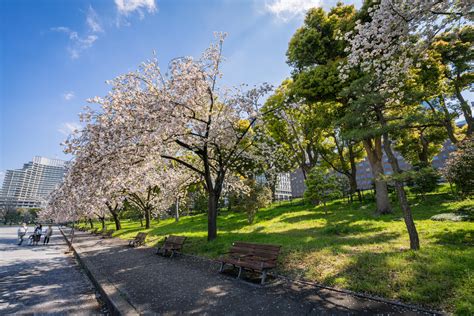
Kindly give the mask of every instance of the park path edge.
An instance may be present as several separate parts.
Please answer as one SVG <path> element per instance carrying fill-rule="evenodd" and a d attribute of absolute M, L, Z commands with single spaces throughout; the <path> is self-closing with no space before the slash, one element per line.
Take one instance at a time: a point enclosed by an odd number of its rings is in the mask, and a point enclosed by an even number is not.
<path fill-rule="evenodd" d="M 104 275 L 98 271 L 94 270 L 94 271 L 84 262 L 79 253 L 69 239 L 65 232 L 60 227 L 59 229 L 78 262 L 100 294 L 103 300 L 107 306 L 111 315 L 124 315 L 131 316 L 140 315 L 140 314 L 130 301 L 112 283 L 110 283 Z"/>

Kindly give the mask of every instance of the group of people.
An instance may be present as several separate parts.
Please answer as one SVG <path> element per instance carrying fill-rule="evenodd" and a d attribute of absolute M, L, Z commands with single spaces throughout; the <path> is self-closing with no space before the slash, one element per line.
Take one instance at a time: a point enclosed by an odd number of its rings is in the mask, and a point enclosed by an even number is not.
<path fill-rule="evenodd" d="M 48 244 L 53 232 L 52 225 L 48 225 L 43 235 L 43 228 L 41 224 L 36 224 L 34 229 L 33 234 L 28 237 L 29 243 L 31 245 L 38 245 L 41 239 L 41 236 L 44 235 L 43 244 L 44 245 Z M 26 223 L 23 223 L 18 229 L 18 245 L 22 245 L 24 237 L 27 233 L 28 232 L 28 228 Z"/>

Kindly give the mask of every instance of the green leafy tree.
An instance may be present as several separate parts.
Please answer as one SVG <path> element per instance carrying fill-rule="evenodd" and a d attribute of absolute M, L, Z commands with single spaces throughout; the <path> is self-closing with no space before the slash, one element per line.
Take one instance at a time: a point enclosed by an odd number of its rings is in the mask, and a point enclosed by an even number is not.
<path fill-rule="evenodd" d="M 279 150 L 284 156 L 288 157 L 288 164 L 296 166 L 301 168 L 305 177 L 311 168 L 315 166 L 319 158 L 318 145 L 322 139 L 321 129 L 317 126 L 320 118 L 316 107 L 312 104 L 296 104 L 291 95 L 292 80 L 286 79 L 280 86 L 273 95 L 268 98 L 262 110 L 268 112 L 264 116 L 265 132 L 270 140 L 271 139 L 276 143 L 280 144 Z M 273 108 L 278 110 L 273 111 L 266 111 Z"/>
<path fill-rule="evenodd" d="M 364 10 L 357 12 L 354 6 L 347 6 L 339 3 L 327 13 L 319 7 L 308 11 L 303 27 L 299 28 L 290 41 L 287 53 L 288 63 L 294 68 L 293 77 L 294 81 L 292 92 L 295 98 L 307 103 L 320 103 L 317 114 L 318 119 L 315 123 L 323 135 L 324 142 L 320 143 L 318 150 L 321 160 L 335 171 L 347 177 L 353 194 L 357 191 L 356 164 L 362 157 L 362 149 L 366 150 L 370 161 L 377 188 L 377 212 L 383 214 L 391 211 L 388 195 L 387 185 L 383 179 L 383 173 L 380 136 L 365 135 L 365 140 L 354 134 L 348 133 L 352 125 L 343 119 L 349 117 L 347 113 L 351 96 L 342 92 L 348 83 L 340 79 L 340 67 L 345 64 L 347 55 L 347 44 L 342 35 L 354 29 L 355 21 L 368 13 L 365 5 Z M 358 72 L 352 72 L 349 81 L 359 77 Z"/>
<path fill-rule="evenodd" d="M 377 77 L 371 74 L 367 74 L 356 80 L 351 82 L 347 90 L 352 95 L 351 110 L 346 118 L 347 121 L 353 124 L 353 128 L 352 133 L 365 140 L 369 136 L 379 141 L 376 144 L 378 150 L 378 154 L 382 155 L 382 148 L 387 157 L 393 171 L 393 180 L 399 203 L 404 215 L 404 219 L 410 239 L 410 248 L 416 251 L 420 247 L 418 235 L 411 210 L 404 187 L 404 182 L 401 177 L 402 171 L 398 159 L 393 150 L 393 138 L 401 129 L 405 129 L 410 127 L 413 110 L 414 105 L 411 103 L 406 103 L 399 99 L 397 94 L 389 89 L 385 90 L 380 88 L 380 82 Z M 370 151 L 366 150 L 370 161 Z M 377 191 L 377 177 L 375 182 Z"/>
<path fill-rule="evenodd" d="M 309 202 L 317 205 L 318 204 L 323 203 L 325 212 L 327 215 L 327 210 L 326 206 L 327 202 L 338 198 L 342 197 L 342 192 L 340 184 L 337 177 L 326 170 L 318 166 L 312 169 L 305 182 L 307 188 L 304 194 L 304 198 Z"/>
<path fill-rule="evenodd" d="M 466 135 L 471 136 L 474 130 L 474 121 L 471 107 L 462 94 L 463 91 L 470 88 L 474 82 L 473 64 L 474 56 L 474 26 L 468 25 L 461 28 L 455 29 L 440 35 L 432 45 L 433 49 L 440 54 L 442 62 L 444 66 L 445 76 L 449 88 L 448 92 L 450 97 L 455 99 L 456 101 L 453 105 L 456 110 L 462 113 L 466 121 L 467 125 Z"/>

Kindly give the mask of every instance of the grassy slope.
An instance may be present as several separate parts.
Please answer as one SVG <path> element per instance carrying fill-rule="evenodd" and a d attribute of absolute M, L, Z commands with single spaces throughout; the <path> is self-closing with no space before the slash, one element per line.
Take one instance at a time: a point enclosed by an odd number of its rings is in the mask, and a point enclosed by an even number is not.
<path fill-rule="evenodd" d="M 462 314 L 474 314 L 474 222 L 436 222 L 429 220 L 432 215 L 456 210 L 463 205 L 473 205 L 473 201 L 458 202 L 451 197 L 446 187 L 442 187 L 437 193 L 429 195 L 425 202 L 412 197 L 411 203 L 421 242 L 421 250 L 416 252 L 408 251 L 409 240 L 398 208 L 394 215 L 379 217 L 373 215 L 374 203 L 348 205 L 342 202 L 336 202 L 328 206 L 329 211 L 326 216 L 322 207 L 298 206 L 287 204 L 275 205 L 259 212 L 253 225 L 248 225 L 244 214 L 234 213 L 223 213 L 218 220 L 219 235 L 217 241 L 206 242 L 207 227 L 205 215 L 182 217 L 178 223 L 171 219 L 154 222 L 149 232 L 148 244 L 154 245 L 167 234 L 188 235 L 185 252 L 213 258 L 225 252 L 233 241 L 240 240 L 284 245 L 279 268 L 280 272 L 295 277 L 299 277 L 333 286 L 423 305 Z M 144 231 L 137 222 L 124 221 L 122 230 L 113 235 L 123 238 L 132 238 L 139 231 Z M 113 223 L 108 223 L 109 228 L 114 229 Z"/>

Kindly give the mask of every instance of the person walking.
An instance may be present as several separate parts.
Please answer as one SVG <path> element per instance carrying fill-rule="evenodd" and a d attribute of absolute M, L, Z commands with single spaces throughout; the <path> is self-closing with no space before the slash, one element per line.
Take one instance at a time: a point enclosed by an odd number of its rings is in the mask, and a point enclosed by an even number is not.
<path fill-rule="evenodd" d="M 23 241 L 23 239 L 26 234 L 28 230 L 26 223 L 23 223 L 18 229 L 18 238 L 19 242 L 18 245 L 21 245 Z"/>
<path fill-rule="evenodd" d="M 42 233 L 42 226 L 40 223 L 35 229 L 33 236 L 33 245 L 38 245 L 38 243 L 40 240 Z"/>
<path fill-rule="evenodd" d="M 44 238 L 43 245 L 48 244 L 51 236 L 53 232 L 52 225 L 48 225 L 48 227 L 45 232 Z"/>

